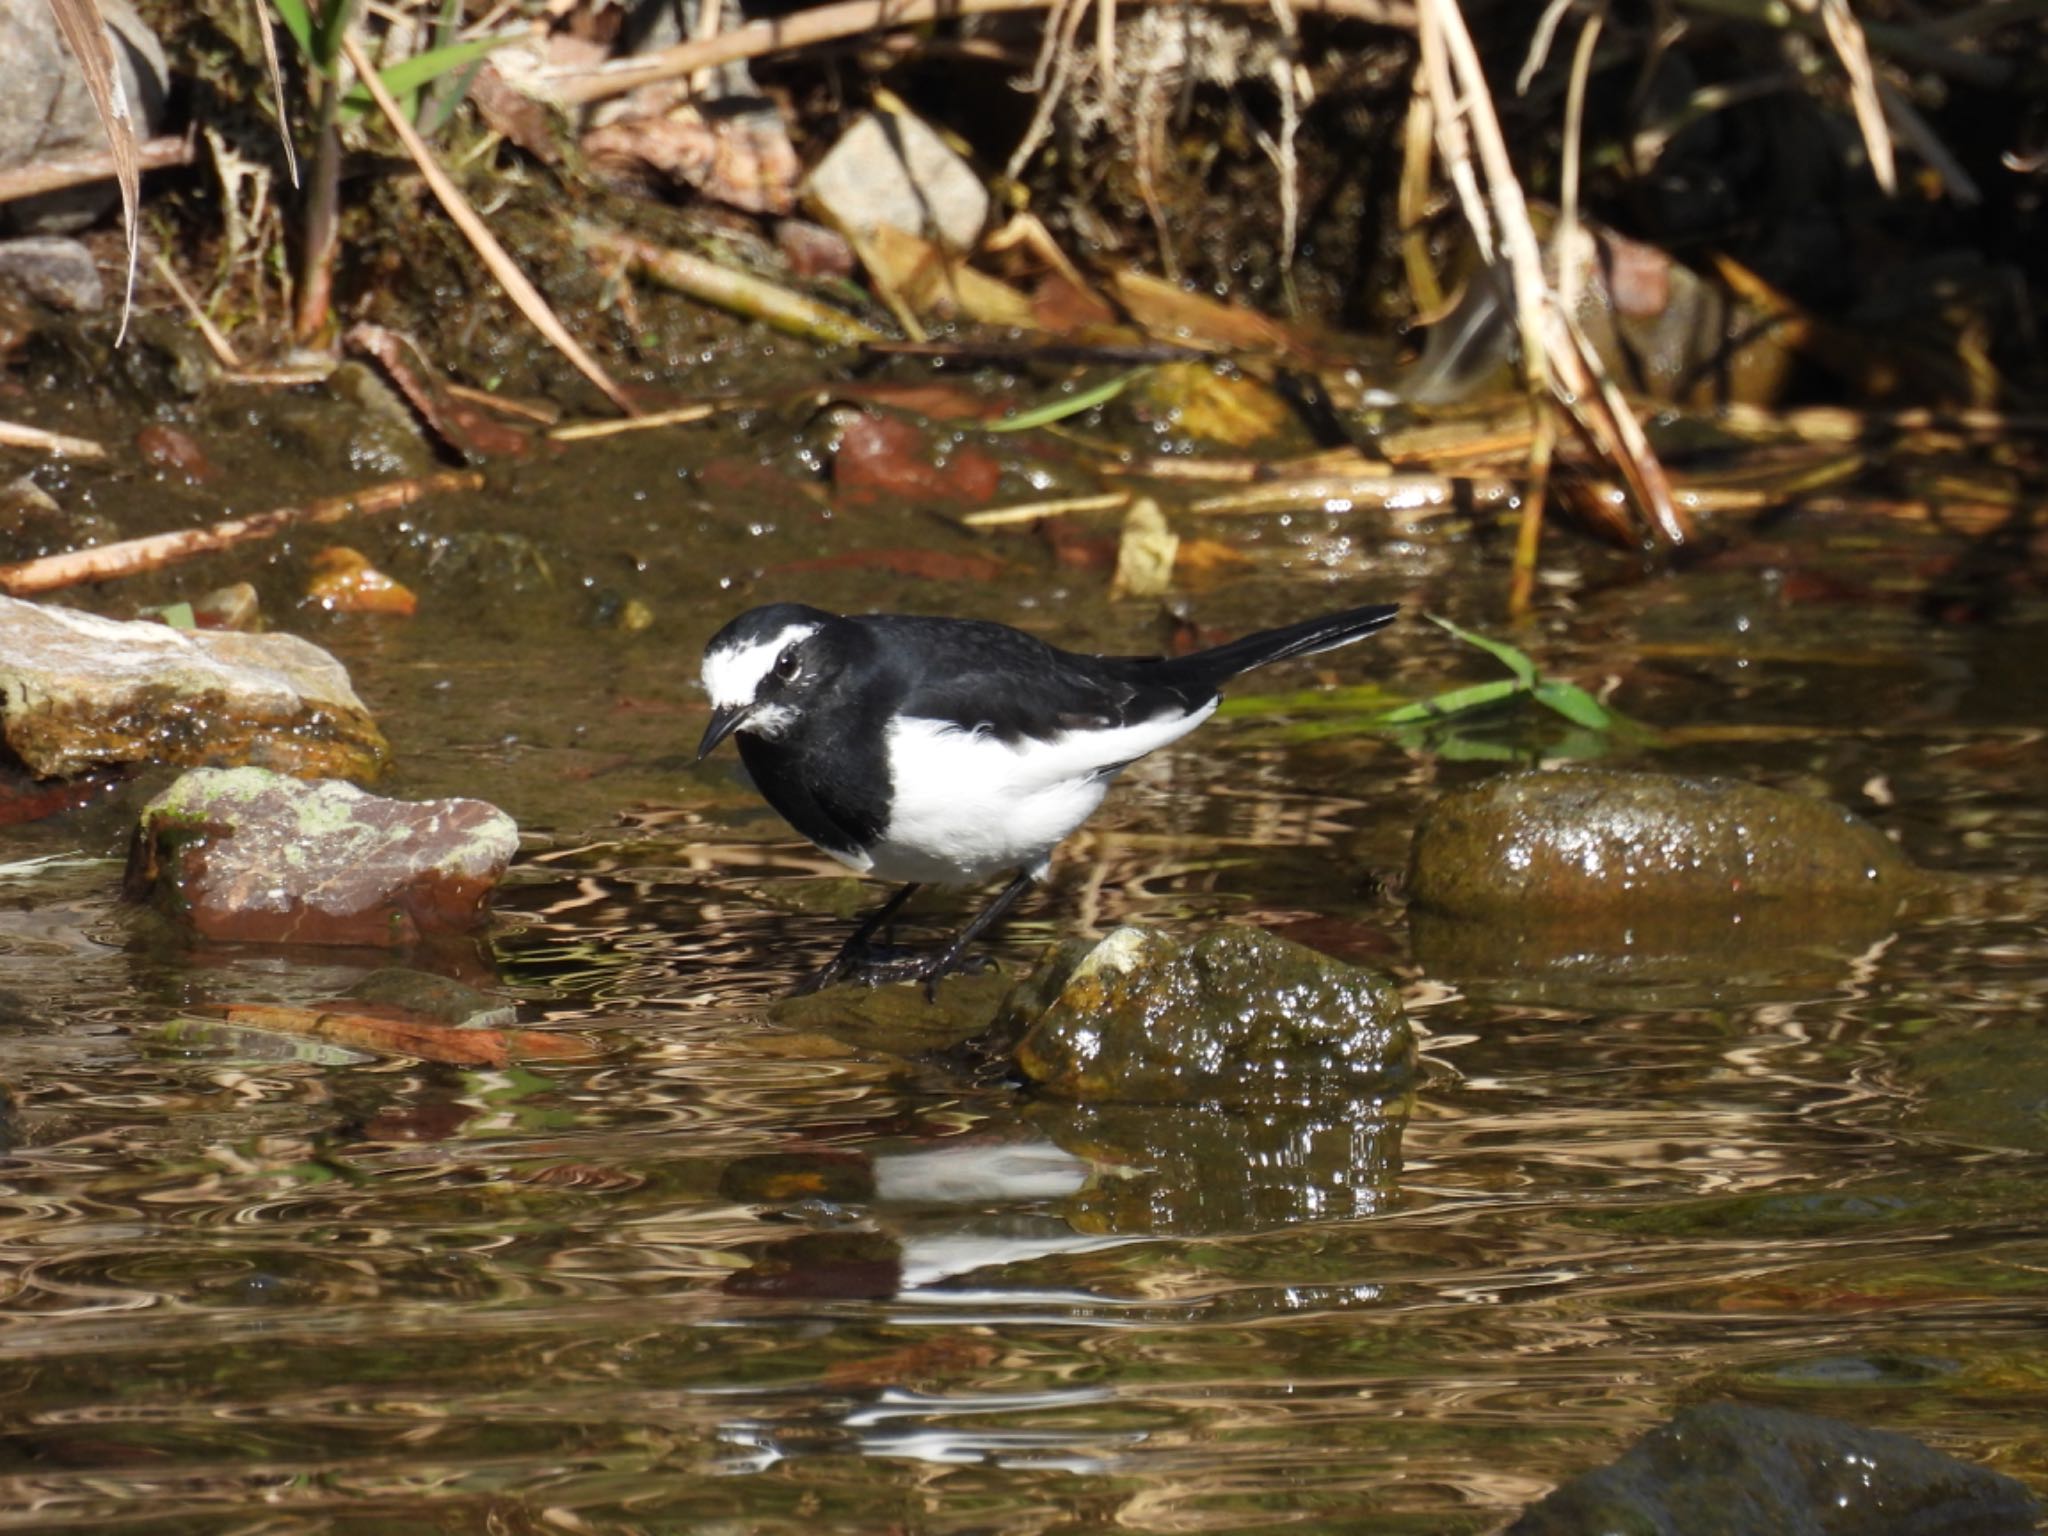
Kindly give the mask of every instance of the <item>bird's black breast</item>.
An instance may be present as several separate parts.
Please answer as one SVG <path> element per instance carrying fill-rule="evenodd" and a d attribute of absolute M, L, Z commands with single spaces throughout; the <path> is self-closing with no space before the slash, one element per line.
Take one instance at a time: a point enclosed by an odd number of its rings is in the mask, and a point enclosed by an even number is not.
<path fill-rule="evenodd" d="M 741 758 L 760 793 L 785 820 L 811 842 L 831 852 L 854 856 L 878 839 L 888 822 L 891 786 L 886 751 L 886 718 L 865 723 L 853 719 L 855 712 L 843 705 L 810 712 L 783 739 L 771 740 L 741 732 L 737 738 Z"/>

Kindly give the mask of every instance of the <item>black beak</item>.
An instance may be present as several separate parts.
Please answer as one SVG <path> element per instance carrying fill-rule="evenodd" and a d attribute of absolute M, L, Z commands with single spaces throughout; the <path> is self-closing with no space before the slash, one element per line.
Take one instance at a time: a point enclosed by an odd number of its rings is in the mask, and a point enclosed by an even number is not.
<path fill-rule="evenodd" d="M 727 737 L 743 724 L 748 714 L 747 708 L 740 706 L 714 707 L 710 720 L 698 746 L 697 758 L 700 762 L 707 756 Z"/>

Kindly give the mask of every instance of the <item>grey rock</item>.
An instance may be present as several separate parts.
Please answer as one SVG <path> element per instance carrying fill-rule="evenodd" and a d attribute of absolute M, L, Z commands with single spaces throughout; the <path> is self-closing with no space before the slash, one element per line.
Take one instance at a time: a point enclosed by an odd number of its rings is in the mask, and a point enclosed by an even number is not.
<path fill-rule="evenodd" d="M 0 242 L 0 281 L 11 282 L 29 296 L 55 309 L 94 314 L 105 305 L 105 290 L 98 268 L 87 248 L 75 240 L 59 236 L 30 236 Z"/>
<path fill-rule="evenodd" d="M 990 197 L 973 169 L 924 122 L 906 113 L 869 114 L 856 122 L 829 151 L 805 183 L 805 194 L 827 223 L 865 237 L 884 224 L 930 239 L 948 250 L 965 253 L 977 243 L 988 215 Z"/>
<path fill-rule="evenodd" d="M 101 764 L 147 762 L 199 765 L 253 764 L 311 776 L 368 777 L 381 768 L 390 751 L 337 660 L 308 641 L 289 635 L 178 631 L 159 623 L 121 621 L 0 596 L 0 738 L 31 772 L 46 777 L 69 776 Z"/>
<path fill-rule="evenodd" d="M 0 0 L 0 168 L 31 164 L 43 158 L 95 154 L 106 149 L 105 131 L 73 56 L 57 29 L 47 0 Z M 123 91 L 139 139 L 150 137 L 161 120 L 170 72 L 159 42 L 127 0 L 99 0 L 99 9 L 115 39 Z M 59 235 L 89 225 L 119 199 L 112 181 L 0 204 L 0 230 Z"/>

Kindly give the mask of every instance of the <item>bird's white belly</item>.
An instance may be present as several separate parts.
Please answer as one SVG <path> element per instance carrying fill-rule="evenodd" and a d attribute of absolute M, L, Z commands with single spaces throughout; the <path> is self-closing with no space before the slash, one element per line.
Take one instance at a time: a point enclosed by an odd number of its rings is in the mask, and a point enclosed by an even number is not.
<path fill-rule="evenodd" d="M 871 874 L 890 880 L 958 884 L 981 883 L 999 874 L 1042 867 L 1055 845 L 1091 816 L 1103 798 L 1116 769 L 1190 732 L 1214 710 L 1214 700 L 1201 710 L 1114 729 L 1070 732 L 1052 741 L 1025 740 L 1014 744 L 936 721 L 900 718 L 890 726 L 888 742 L 893 812 L 881 838 L 869 848 Z"/>

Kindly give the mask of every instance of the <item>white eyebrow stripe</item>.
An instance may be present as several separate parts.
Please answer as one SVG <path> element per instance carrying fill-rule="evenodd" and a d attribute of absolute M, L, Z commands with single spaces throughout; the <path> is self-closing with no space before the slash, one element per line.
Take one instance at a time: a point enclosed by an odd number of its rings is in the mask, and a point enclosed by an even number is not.
<path fill-rule="evenodd" d="M 755 699 L 760 682 L 768 673 L 783 650 L 815 633 L 821 626 L 813 622 L 788 625 L 772 638 L 737 647 L 724 647 L 706 653 L 702 666 L 702 680 L 713 706 L 719 708 L 738 708 L 751 704 Z"/>

